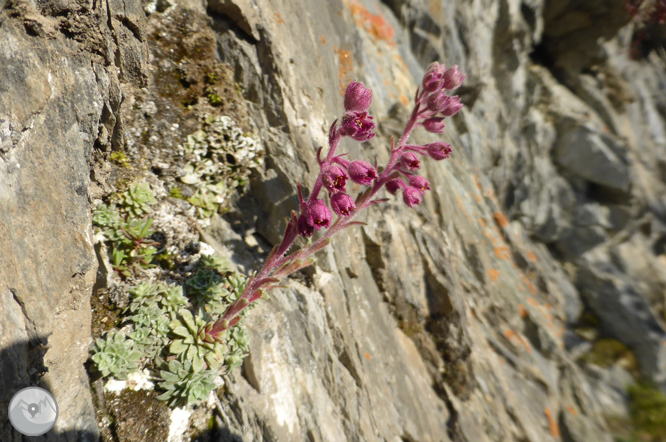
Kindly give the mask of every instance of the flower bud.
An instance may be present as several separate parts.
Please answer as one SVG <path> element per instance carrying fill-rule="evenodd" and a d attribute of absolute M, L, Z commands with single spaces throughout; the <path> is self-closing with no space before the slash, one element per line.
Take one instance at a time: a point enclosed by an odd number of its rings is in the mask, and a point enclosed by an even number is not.
<path fill-rule="evenodd" d="M 451 97 L 447 96 L 445 91 L 441 91 L 436 93 L 431 94 L 427 99 L 427 103 L 426 103 L 428 110 L 433 111 L 431 112 L 437 113 L 446 108 L 451 98 Z"/>
<path fill-rule="evenodd" d="M 436 143 L 431 143 L 426 146 L 430 157 L 436 160 L 441 160 L 449 158 L 452 151 L 450 144 L 443 142 L 434 142 Z"/>
<path fill-rule="evenodd" d="M 403 202 L 412 209 L 415 205 L 419 205 L 422 201 L 422 196 L 420 192 L 416 189 L 412 187 L 406 187 L 403 191 Z"/>
<path fill-rule="evenodd" d="M 445 124 L 443 122 L 444 118 L 435 117 L 437 118 L 428 118 L 422 123 L 424 128 L 429 132 L 434 133 L 444 133 Z"/>
<path fill-rule="evenodd" d="M 323 185 L 331 192 L 344 192 L 345 190 L 346 180 L 349 178 L 346 172 L 341 167 L 337 166 L 331 166 L 324 174 L 322 178 Z"/>
<path fill-rule="evenodd" d="M 355 112 L 351 111 L 345 113 L 342 119 L 340 130 L 341 135 L 350 137 L 357 141 L 367 141 L 376 135 L 371 131 L 375 128 L 375 124 L 372 121 L 373 117 L 369 116 L 366 112 Z"/>
<path fill-rule="evenodd" d="M 323 200 L 316 200 L 308 207 L 307 216 L 307 221 L 309 225 L 319 230 L 322 228 L 327 228 L 330 226 L 332 215 L 329 209 L 326 205 Z"/>
<path fill-rule="evenodd" d="M 458 66 L 456 65 L 444 71 L 443 78 L 443 85 L 445 89 L 452 90 L 458 88 L 462 83 L 466 77 L 462 72 L 458 70 Z"/>
<path fill-rule="evenodd" d="M 419 159 L 417 155 L 411 152 L 404 152 L 400 158 L 400 164 L 404 169 L 411 170 L 416 170 L 420 168 L 420 164 Z"/>
<path fill-rule="evenodd" d="M 409 186 L 418 190 L 423 194 L 424 194 L 426 190 L 431 190 L 429 181 L 423 177 L 418 175 L 414 175 L 410 177 Z"/>
<path fill-rule="evenodd" d="M 436 62 L 434 62 L 427 69 L 422 82 L 423 88 L 428 92 L 433 92 L 441 88 L 443 81 L 443 77 L 442 68 L 444 68 L 444 65 L 440 65 Z"/>
<path fill-rule="evenodd" d="M 306 214 L 301 214 L 298 219 L 297 224 L 298 234 L 306 238 L 311 238 L 315 228 L 308 223 L 308 218 Z"/>
<path fill-rule="evenodd" d="M 406 187 L 405 183 L 400 179 L 398 178 L 388 181 L 386 184 L 386 190 L 393 195 L 396 195 L 397 191 L 402 188 Z"/>
<path fill-rule="evenodd" d="M 336 193 L 331 196 L 331 206 L 334 212 L 339 216 L 349 216 L 351 212 L 356 208 L 353 200 L 350 196 L 345 193 Z"/>
<path fill-rule="evenodd" d="M 371 104 L 372 100 L 372 91 L 364 87 L 363 83 L 353 81 L 348 86 L 345 93 L 344 102 L 345 111 L 350 112 L 363 112 L 367 111 Z"/>
<path fill-rule="evenodd" d="M 349 175 L 352 181 L 359 184 L 366 185 L 372 185 L 373 180 L 377 178 L 377 173 L 374 167 L 370 163 L 360 160 L 356 160 L 351 162 L 348 168 Z"/>
<path fill-rule="evenodd" d="M 449 117 L 455 115 L 464 105 L 460 103 L 460 99 L 457 95 L 452 97 L 448 97 L 449 99 L 446 104 L 446 105 L 441 108 L 439 112 L 445 117 Z"/>

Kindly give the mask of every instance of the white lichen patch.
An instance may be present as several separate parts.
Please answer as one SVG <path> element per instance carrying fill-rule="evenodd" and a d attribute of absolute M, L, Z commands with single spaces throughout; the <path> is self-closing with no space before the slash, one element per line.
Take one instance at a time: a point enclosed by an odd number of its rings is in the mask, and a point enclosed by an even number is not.
<path fill-rule="evenodd" d="M 218 210 L 219 206 L 224 204 L 235 188 L 244 185 L 247 180 L 252 169 L 258 169 L 263 165 L 263 146 L 253 138 L 244 133 L 229 116 L 210 116 L 205 119 L 203 128 L 188 136 L 184 148 L 189 162 L 181 169 L 180 181 L 194 188 L 194 194 L 186 199 L 197 208 L 197 216 L 205 222 Z"/>
<path fill-rule="evenodd" d="M 128 375 L 126 380 L 110 379 L 104 386 L 105 391 L 118 394 L 125 389 L 130 389 L 135 391 L 142 390 L 150 390 L 154 389 L 154 383 L 149 380 L 150 376 L 149 370 L 146 369 L 134 372 Z"/>
<path fill-rule="evenodd" d="M 192 414 L 191 408 L 183 407 L 179 407 L 172 410 L 170 418 L 169 434 L 168 441 L 171 442 L 179 442 L 182 440 L 182 436 L 187 430 L 189 426 L 189 421 Z"/>

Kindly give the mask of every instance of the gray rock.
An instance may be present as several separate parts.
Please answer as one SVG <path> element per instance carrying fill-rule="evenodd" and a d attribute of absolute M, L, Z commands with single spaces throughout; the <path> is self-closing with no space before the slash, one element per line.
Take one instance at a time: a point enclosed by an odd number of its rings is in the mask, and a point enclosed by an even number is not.
<path fill-rule="evenodd" d="M 662 345 L 666 338 L 666 332 L 655 317 L 638 285 L 620 271 L 611 261 L 608 254 L 598 249 L 583 256 L 577 272 L 577 286 L 586 303 L 600 320 L 602 328 L 605 332 L 629 346 L 635 353 L 643 375 L 666 390 L 666 346 Z"/>
<path fill-rule="evenodd" d="M 594 183 L 625 192 L 629 191 L 630 185 L 629 170 L 626 163 L 620 158 L 599 133 L 586 126 L 578 126 L 562 134 L 555 149 L 555 159 L 557 163 L 572 173 Z"/>
<path fill-rule="evenodd" d="M 625 375 L 586 376 L 570 359 L 586 344 L 572 341 L 565 329 L 581 315 L 583 301 L 601 320 L 603 330 L 634 349 L 645 376 L 664 386 L 666 379 L 665 333 L 656 317 L 663 264 L 660 222 L 640 223 L 636 218 L 648 212 L 657 221 L 666 213 L 664 170 L 663 63 L 653 57 L 639 63 L 628 59 L 631 29 L 617 33 L 628 20 L 621 1 L 489 0 L 480 10 L 475 2 L 373 1 L 367 0 L 282 2 L 235 0 L 154 2 L 147 27 L 141 1 L 3 3 L 12 10 L 0 12 L 0 341 L 0 402 L 48 368 L 45 377 L 64 410 L 54 441 L 98 436 L 84 370 L 90 323 L 88 301 L 95 271 L 89 219 L 90 154 L 93 147 L 149 153 L 161 139 L 165 150 L 178 151 L 181 141 L 170 129 L 177 99 L 152 88 L 148 73 L 180 76 L 184 53 L 147 55 L 147 46 L 164 43 L 178 22 L 217 45 L 217 56 L 234 69 L 233 78 L 249 102 L 237 108 L 266 146 L 266 175 L 253 177 L 250 192 L 242 198 L 244 221 L 270 243 L 278 242 L 291 210 L 297 209 L 296 182 L 309 189 L 317 174 L 316 147 L 325 145 L 328 126 L 342 113 L 342 93 L 347 82 L 359 79 L 374 90 L 371 112 L 382 127 L 369 143 L 343 142 L 340 148 L 351 157 L 386 163 L 390 136 L 399 135 L 410 99 L 427 64 L 435 60 L 461 66 L 468 76 L 459 93 L 465 105 L 442 137 L 416 130 L 410 140 L 422 144 L 443 138 L 454 146 L 453 158 L 442 162 L 424 161 L 422 171 L 433 187 L 420 207 L 410 211 L 398 198 L 363 215 L 367 225 L 338 236 L 300 283 L 293 281 L 250 315 L 251 355 L 226 387 L 222 403 L 232 431 L 248 440 L 535 441 L 610 441 L 603 418 L 604 409 L 624 406 L 621 397 L 608 393 L 629 382 Z M 241 239 L 218 219 L 204 235 L 247 270 L 262 264 Z M 95 170 L 94 196 L 104 193 L 103 171 Z M 19 439 L 2 416 L 2 441 Z M 561 263 L 549 252 L 555 248 L 570 262 Z"/>
<path fill-rule="evenodd" d="M 104 126 L 104 120 L 110 121 L 109 114 L 118 110 L 119 92 L 112 67 L 107 71 L 95 62 L 104 62 L 104 36 L 112 32 L 103 25 L 99 30 L 74 28 L 74 21 L 58 21 L 49 15 L 80 9 L 71 2 L 40 4 L 39 12 L 28 2 L 14 2 L 11 7 L 0 11 L 0 181 L 0 294 L 0 320 L 4 331 L 0 349 L 2 387 L 0 391 L 0 440 L 20 440 L 6 420 L 5 404 L 19 388 L 38 384 L 51 391 L 59 405 L 60 413 L 54 429 L 43 440 L 97 440 L 99 435 L 84 363 L 88 358 L 91 328 L 90 296 L 97 267 L 93 246 L 89 195 L 91 154 L 101 128 L 115 130 L 115 123 Z M 137 63 L 133 69 L 123 61 L 126 81 L 132 81 L 140 74 L 142 53 L 139 47 L 123 45 L 121 60 L 133 60 Z M 142 13 L 138 3 L 132 3 L 118 15 L 126 25 L 140 24 Z M 69 18 L 93 21 L 103 4 Z M 78 38 L 69 38 L 55 29 L 61 25 Z M 127 29 L 119 20 L 114 30 L 120 33 Z M 118 41 L 130 41 L 136 37 L 123 34 Z"/>

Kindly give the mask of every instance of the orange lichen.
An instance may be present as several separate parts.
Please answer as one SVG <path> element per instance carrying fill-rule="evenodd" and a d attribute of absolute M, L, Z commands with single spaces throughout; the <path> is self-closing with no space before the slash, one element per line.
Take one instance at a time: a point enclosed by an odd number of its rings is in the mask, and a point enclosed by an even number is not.
<path fill-rule="evenodd" d="M 509 247 L 503 246 L 499 247 L 497 245 L 494 249 L 495 254 L 498 259 L 506 260 L 510 260 L 510 254 L 508 248 Z"/>
<path fill-rule="evenodd" d="M 539 308 L 540 306 L 537 301 L 533 298 L 532 297 L 528 297 L 527 299 L 528 303 L 529 303 L 533 306 Z"/>
<path fill-rule="evenodd" d="M 534 252 L 530 251 L 529 250 L 526 254 L 527 261 L 536 262 L 538 261 L 538 257 L 537 256 Z"/>
<path fill-rule="evenodd" d="M 324 36 L 322 34 L 321 38 L 323 46 L 324 45 L 326 45 L 326 40 Z"/>
<path fill-rule="evenodd" d="M 532 294 L 536 294 L 537 292 L 536 288 L 529 279 L 526 275 L 522 274 L 520 276 L 522 281 L 529 289 Z"/>
<path fill-rule="evenodd" d="M 275 13 L 274 15 L 276 20 L 278 23 L 278 24 L 282 24 L 283 22 L 283 21 L 279 13 Z"/>
<path fill-rule="evenodd" d="M 399 97 L 399 101 L 406 107 L 408 107 L 410 103 L 410 101 L 404 94 L 400 94 Z"/>
<path fill-rule="evenodd" d="M 508 339 L 510 340 L 514 338 L 523 345 L 528 353 L 531 353 L 531 348 L 527 341 L 524 338 L 514 331 L 509 329 L 504 332 L 504 336 Z"/>
<path fill-rule="evenodd" d="M 574 408 L 570 406 L 565 406 L 566 410 L 569 411 L 572 415 L 577 416 L 578 414 L 577 410 Z"/>
<path fill-rule="evenodd" d="M 463 213 L 468 219 L 471 225 L 472 223 L 473 225 L 473 219 L 464 206 L 464 205 L 461 198 L 460 197 L 456 197 L 456 200 L 458 205 Z"/>
<path fill-rule="evenodd" d="M 480 226 L 480 227 L 484 228 L 486 225 L 485 220 L 482 218 L 478 218 L 477 220 Z"/>
<path fill-rule="evenodd" d="M 364 353 L 365 358 L 368 360 L 372 359 L 370 358 L 372 357 L 368 354 L 370 353 L 365 352 L 367 353 Z"/>
<path fill-rule="evenodd" d="M 488 272 L 489 277 L 490 277 L 492 282 L 494 282 L 499 278 L 500 274 L 500 273 L 498 270 L 494 269 L 489 269 Z"/>
<path fill-rule="evenodd" d="M 503 213 L 499 211 L 496 211 L 493 213 L 493 217 L 498 226 L 503 227 L 507 226 L 509 223 L 506 217 Z"/>
<path fill-rule="evenodd" d="M 560 436 L 560 431 L 559 427 L 557 423 L 553 418 L 550 410 L 547 406 L 545 409 L 545 413 L 549 421 L 550 429 L 551 434 L 555 437 L 559 438 Z"/>
<path fill-rule="evenodd" d="M 335 44 L 334 51 L 338 57 L 339 65 L 339 73 L 338 73 L 340 89 L 340 94 L 344 95 L 346 88 L 347 83 L 351 80 L 348 77 L 349 72 L 353 70 L 351 57 L 350 52 L 339 48 Z"/>
<path fill-rule="evenodd" d="M 529 317 L 529 313 L 525 307 L 521 304 L 519 304 L 518 307 L 519 316 L 523 318 L 525 318 Z"/>
<path fill-rule="evenodd" d="M 480 195 L 476 195 L 475 198 L 478 203 L 481 203 L 483 200 L 481 196 Z"/>
<path fill-rule="evenodd" d="M 373 14 L 355 0 L 344 0 L 345 5 L 349 8 L 356 23 L 372 36 L 373 39 L 385 41 L 393 47 L 396 46 L 394 39 L 395 31 L 389 23 L 384 18 L 381 13 Z"/>

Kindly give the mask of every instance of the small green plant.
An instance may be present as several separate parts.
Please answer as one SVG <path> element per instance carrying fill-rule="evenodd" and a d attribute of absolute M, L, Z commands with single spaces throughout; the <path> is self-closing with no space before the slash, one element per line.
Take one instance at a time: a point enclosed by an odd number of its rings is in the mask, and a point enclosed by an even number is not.
<path fill-rule="evenodd" d="M 205 336 L 203 332 L 210 319 L 198 315 L 194 316 L 187 310 L 182 310 L 179 314 L 179 319 L 172 321 L 170 325 L 172 332 L 179 338 L 172 341 L 169 347 L 169 352 L 183 362 L 187 360 L 192 362 L 192 366 L 195 371 L 201 371 L 206 365 L 213 370 L 217 370 L 224 361 L 229 348 L 217 341 L 209 342 L 204 340 Z"/>
<path fill-rule="evenodd" d="M 141 357 L 141 353 L 134 348 L 134 342 L 130 339 L 126 339 L 126 335 L 120 332 L 109 331 L 105 339 L 97 339 L 94 344 L 92 359 L 103 376 L 112 376 L 119 379 L 126 379 L 128 374 L 138 369 Z"/>
<path fill-rule="evenodd" d="M 126 168 L 130 168 L 130 161 L 124 153 L 124 152 L 117 151 L 110 154 L 109 158 L 110 160 L 115 162 L 122 167 Z"/>
<path fill-rule="evenodd" d="M 112 205 L 101 204 L 97 207 L 93 216 L 93 224 L 99 228 L 108 242 L 110 242 L 111 262 L 115 271 L 125 277 L 131 277 L 131 267 L 136 264 L 143 268 L 155 267 L 152 263 L 157 252 L 156 247 L 158 243 L 148 238 L 156 232 L 151 227 L 153 222 L 152 218 L 136 218 L 137 214 L 142 214 L 150 209 L 150 205 L 155 203 L 155 194 L 146 183 L 138 183 L 130 186 L 127 192 L 120 195 L 120 208 Z"/>
<path fill-rule="evenodd" d="M 93 223 L 99 227 L 108 228 L 116 227 L 121 223 L 121 219 L 114 205 L 108 206 L 105 204 L 100 204 L 97 208 L 93 215 Z"/>
<path fill-rule="evenodd" d="M 198 262 L 194 273 L 184 284 L 190 299 L 184 295 L 183 286 L 160 282 L 156 283 L 140 282 L 129 290 L 130 302 L 125 311 L 124 322 L 132 326 L 132 331 L 126 335 L 112 330 L 105 339 L 98 339 L 93 349 L 93 359 L 104 376 L 124 378 L 131 372 L 140 368 L 139 359 L 143 354 L 145 366 L 154 370 L 169 361 L 169 370 L 163 370 L 158 373 L 167 373 L 159 386 L 167 392 L 159 397 L 172 404 L 189 404 L 206 397 L 214 387 L 212 381 L 216 374 L 239 367 L 248 351 L 248 335 L 243 323 L 239 322 L 213 339 L 208 332 L 212 326 L 212 314 L 220 314 L 234 300 L 246 285 L 246 278 L 229 270 L 229 262 L 216 255 L 202 257 Z"/>
<path fill-rule="evenodd" d="M 221 274 L 224 274 L 230 271 L 230 267 L 228 261 L 218 255 L 206 255 L 202 256 L 198 263 L 198 267 L 202 269 L 206 269 L 215 270 Z"/>
<path fill-rule="evenodd" d="M 130 312 L 134 313 L 142 307 L 156 307 L 160 299 L 159 294 L 159 286 L 148 282 L 142 282 L 130 289 L 129 293 L 132 300 L 128 308 Z"/>
<path fill-rule="evenodd" d="M 201 187 L 191 196 L 186 200 L 191 204 L 197 208 L 197 212 L 200 218 L 210 218 L 217 212 L 219 207 L 218 198 L 215 193 L 210 191 L 209 186 Z"/>
<path fill-rule="evenodd" d="M 136 348 L 144 355 L 149 358 L 154 358 L 157 354 L 163 341 L 153 329 L 146 327 L 140 327 L 127 334 L 128 338 L 132 340 Z"/>
<path fill-rule="evenodd" d="M 169 312 L 176 312 L 180 310 L 189 306 L 189 300 L 183 295 L 183 291 L 182 287 L 178 286 L 165 286 L 162 292 L 162 297 L 160 301 L 161 306 L 164 311 Z"/>
<path fill-rule="evenodd" d="M 178 187 L 176 186 L 172 188 L 169 194 L 170 197 L 178 199 L 185 199 L 181 189 Z"/>
<path fill-rule="evenodd" d="M 217 375 L 216 370 L 209 370 L 197 371 L 193 368 L 193 364 L 188 360 L 181 362 L 177 360 L 171 360 L 168 365 L 168 369 L 160 370 L 160 375 L 164 382 L 160 383 L 159 387 L 167 391 L 158 397 L 158 399 L 168 401 L 170 406 L 174 407 L 180 405 L 189 405 L 201 400 L 205 400 L 208 396 L 215 388 L 214 380 Z"/>
<path fill-rule="evenodd" d="M 122 194 L 120 200 L 120 205 L 123 210 L 128 212 L 135 217 L 142 216 L 150 211 L 150 206 L 156 204 L 155 194 L 147 183 L 130 184 L 128 191 Z"/>
<path fill-rule="evenodd" d="M 218 106 L 222 104 L 223 102 L 222 98 L 218 95 L 214 93 L 209 93 L 208 95 L 209 103 L 214 106 Z"/>

